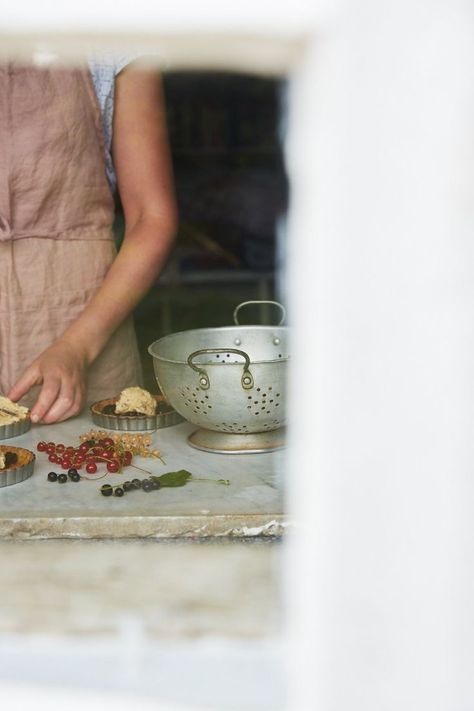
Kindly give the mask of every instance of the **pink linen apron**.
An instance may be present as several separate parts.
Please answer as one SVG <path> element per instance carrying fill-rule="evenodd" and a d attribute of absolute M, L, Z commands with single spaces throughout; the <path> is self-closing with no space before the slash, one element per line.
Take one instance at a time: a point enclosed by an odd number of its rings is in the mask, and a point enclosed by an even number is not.
<path fill-rule="evenodd" d="M 28 365 L 46 348 L 53 343 L 78 316 L 99 288 L 116 254 L 112 230 L 114 211 L 113 199 L 105 174 L 100 111 L 89 72 L 86 68 L 49 70 L 8 64 L 0 66 L 0 394 L 6 394 Z M 141 384 L 141 369 L 132 320 L 128 319 L 114 334 L 101 354 L 89 369 L 87 397 L 89 402 L 118 394 L 124 387 Z M 38 393 L 32 393 L 24 402 L 30 405 Z"/>

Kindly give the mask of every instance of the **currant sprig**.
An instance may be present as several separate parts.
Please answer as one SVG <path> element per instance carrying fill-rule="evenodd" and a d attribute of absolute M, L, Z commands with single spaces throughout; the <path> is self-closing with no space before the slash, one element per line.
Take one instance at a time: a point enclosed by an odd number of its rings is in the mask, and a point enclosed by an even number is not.
<path fill-rule="evenodd" d="M 108 434 L 101 430 L 92 430 L 87 433 L 80 436 L 81 441 L 96 440 L 105 437 L 111 438 L 117 451 L 119 452 L 128 451 L 136 456 L 152 458 L 158 458 L 164 463 L 159 449 L 151 449 L 152 437 L 148 434 L 132 433 L 112 434 Z"/>
<path fill-rule="evenodd" d="M 123 467 L 131 465 L 133 457 L 133 453 L 123 447 L 117 447 L 111 437 L 103 437 L 96 439 L 84 439 L 78 447 L 67 446 L 61 443 L 39 441 L 37 445 L 37 451 L 46 453 L 50 462 L 59 466 L 66 471 L 73 468 L 78 470 L 83 469 L 89 474 L 96 474 L 99 464 L 104 463 L 109 473 L 116 473 L 121 471 Z"/>
<path fill-rule="evenodd" d="M 159 458 L 164 464 L 161 453 L 158 449 L 151 449 L 151 436 L 147 434 L 109 434 L 103 430 L 92 430 L 79 436 L 80 446 L 74 447 L 59 443 L 40 441 L 37 445 L 37 451 L 46 453 L 50 462 L 58 465 L 66 470 L 73 468 L 80 469 L 84 468 L 88 474 L 96 474 L 99 464 L 105 463 L 107 472 L 114 473 L 121 472 L 124 466 L 130 466 L 141 469 L 131 462 L 135 456 Z"/>

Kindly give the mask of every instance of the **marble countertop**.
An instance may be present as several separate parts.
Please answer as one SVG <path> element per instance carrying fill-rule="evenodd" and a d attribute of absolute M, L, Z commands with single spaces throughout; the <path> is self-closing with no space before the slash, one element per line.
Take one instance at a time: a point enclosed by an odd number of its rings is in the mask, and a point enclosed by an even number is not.
<path fill-rule="evenodd" d="M 185 439 L 196 427 L 186 422 L 154 432 L 152 447 L 160 450 L 165 464 L 158 459 L 134 458 L 134 463 L 156 475 L 184 468 L 197 477 L 205 477 L 212 480 L 230 479 L 229 487 L 209 481 L 192 481 L 183 487 L 149 492 L 133 491 L 122 497 L 103 497 L 98 490 L 105 481 L 113 485 L 135 477 L 144 478 L 146 474 L 131 468 L 120 474 L 110 474 L 102 480 L 60 484 L 47 481 L 47 473 L 52 470 L 61 471 L 49 462 L 45 454 L 36 452 L 36 443 L 41 440 L 77 446 L 80 434 L 96 428 L 87 413 L 66 422 L 48 426 L 33 426 L 27 434 L 0 442 L 30 449 L 37 454 L 33 477 L 13 486 L 0 488 L 0 538 L 174 538 L 187 537 L 280 535 L 288 524 L 283 508 L 283 478 L 285 450 L 266 453 L 236 455 L 208 453 L 192 448 Z"/>

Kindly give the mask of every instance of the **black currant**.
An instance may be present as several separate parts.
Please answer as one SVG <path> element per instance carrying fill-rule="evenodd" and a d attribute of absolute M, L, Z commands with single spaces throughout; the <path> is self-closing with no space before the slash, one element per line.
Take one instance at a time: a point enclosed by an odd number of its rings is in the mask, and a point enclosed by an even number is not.
<path fill-rule="evenodd" d="M 147 479 L 145 479 L 142 483 L 142 489 L 147 492 L 153 490 L 153 483 Z"/>
<path fill-rule="evenodd" d="M 66 474 L 62 473 L 58 475 L 57 480 L 60 483 L 66 483 L 68 478 Z"/>
<path fill-rule="evenodd" d="M 74 473 L 69 474 L 69 479 L 70 477 L 71 481 L 76 482 L 80 481 L 80 477 L 81 478 L 78 472 Z"/>
<path fill-rule="evenodd" d="M 72 475 L 76 475 L 78 474 L 78 470 L 75 468 L 70 468 L 67 473 L 70 478 L 72 478 Z"/>
<path fill-rule="evenodd" d="M 114 495 L 118 497 L 122 497 L 124 495 L 124 491 L 123 488 L 119 487 L 116 487 L 114 490 Z"/>
<path fill-rule="evenodd" d="M 111 496 L 113 493 L 113 488 L 111 485 L 107 484 L 106 484 L 102 486 L 100 490 L 103 496 Z"/>
<path fill-rule="evenodd" d="M 133 484 L 134 488 L 138 489 L 142 488 L 142 482 L 138 478 L 134 478 L 131 483 Z"/>
<path fill-rule="evenodd" d="M 125 492 L 132 491 L 130 490 L 134 489 L 134 485 L 129 481 L 125 481 L 123 484 L 123 488 Z"/>
<path fill-rule="evenodd" d="M 47 478 L 49 481 L 53 482 L 57 481 L 58 477 L 58 473 L 52 471 L 48 473 Z"/>

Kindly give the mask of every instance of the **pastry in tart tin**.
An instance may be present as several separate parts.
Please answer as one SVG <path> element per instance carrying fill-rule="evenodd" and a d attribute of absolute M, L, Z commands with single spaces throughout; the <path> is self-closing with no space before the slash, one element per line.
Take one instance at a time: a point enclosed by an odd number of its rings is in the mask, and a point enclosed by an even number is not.
<path fill-rule="evenodd" d="M 29 409 L 14 402 L 8 398 L 0 395 L 0 439 L 6 439 L 20 435 L 29 430 L 31 425 Z"/>
<path fill-rule="evenodd" d="M 102 400 L 95 403 L 91 406 L 92 419 L 96 425 L 109 429 L 130 431 L 153 430 L 180 423 L 184 420 L 171 406 L 163 395 L 153 395 L 140 387 L 132 387 L 124 390 L 116 397 Z"/>
<path fill-rule="evenodd" d="M 12 485 L 18 483 L 31 476 L 33 472 L 35 460 L 34 453 L 26 449 L 7 444 L 8 445 L 0 445 L 0 487 Z"/>

